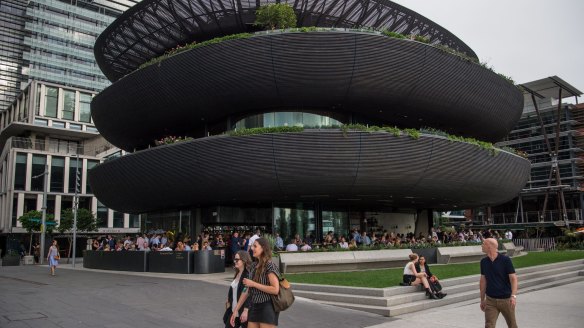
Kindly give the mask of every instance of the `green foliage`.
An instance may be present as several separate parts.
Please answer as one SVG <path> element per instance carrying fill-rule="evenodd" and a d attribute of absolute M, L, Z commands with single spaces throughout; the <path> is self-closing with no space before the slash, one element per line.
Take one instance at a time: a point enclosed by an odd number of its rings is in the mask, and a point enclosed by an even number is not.
<path fill-rule="evenodd" d="M 270 234 L 262 234 L 262 237 L 266 239 L 272 250 L 273 252 L 276 248 L 276 239 L 274 235 Z"/>
<path fill-rule="evenodd" d="M 430 43 L 430 39 L 426 37 L 419 35 L 415 35 L 411 36 L 411 38 L 416 41 L 423 43 L 428 44 Z"/>
<path fill-rule="evenodd" d="M 98 220 L 90 210 L 83 208 L 79 208 L 77 215 L 77 232 L 93 232 L 98 230 Z M 73 227 L 74 215 L 73 210 L 70 208 L 62 211 L 60 222 L 58 229 L 59 233 L 65 233 L 66 231 L 70 231 Z"/>
<path fill-rule="evenodd" d="M 141 69 L 157 63 L 159 63 L 168 58 L 179 53 L 189 50 L 219 43 L 231 40 L 251 38 L 252 34 L 248 33 L 238 33 L 240 34 L 226 35 L 228 36 L 219 37 L 205 41 L 199 43 L 195 42 L 190 43 L 183 46 L 178 46 L 169 50 L 162 55 L 158 57 L 153 58 L 139 66 L 138 69 Z"/>
<path fill-rule="evenodd" d="M 396 32 L 385 30 L 381 32 L 384 35 L 392 38 L 401 39 L 405 39 L 408 37 L 404 35 Z"/>
<path fill-rule="evenodd" d="M 413 139 L 419 139 L 421 135 L 419 130 L 415 129 L 404 129 L 404 132 L 408 135 Z"/>
<path fill-rule="evenodd" d="M 261 26 L 268 28 L 272 30 L 277 29 L 283 29 L 287 28 L 296 27 L 297 18 L 293 8 L 289 4 L 283 3 L 271 3 L 273 4 L 262 5 L 256 12 L 256 18 L 255 25 Z"/>
<path fill-rule="evenodd" d="M 180 137 L 172 136 L 168 136 L 158 140 L 155 140 L 155 143 L 157 146 L 162 145 L 174 144 L 175 143 L 189 141 L 193 140 L 193 138 L 189 137 Z"/>
<path fill-rule="evenodd" d="M 379 288 L 398 286 L 402 280 L 403 272 L 403 267 L 391 269 L 342 272 L 318 273 L 287 274 L 287 278 L 290 282 L 360 287 Z M 584 251 L 568 251 L 560 252 L 557 251 L 553 252 L 546 252 L 530 253 L 527 255 L 512 259 L 515 269 L 520 268 L 580 259 L 584 259 Z M 480 264 L 477 262 L 475 263 L 452 264 L 446 265 L 431 265 L 431 271 L 441 279 L 445 279 L 471 275 L 476 275 L 480 274 Z"/>
<path fill-rule="evenodd" d="M 242 136 L 255 135 L 271 133 L 283 133 L 300 132 L 304 131 L 304 127 L 292 126 L 283 126 L 281 127 L 266 127 L 258 128 L 244 129 L 229 131 L 227 134 L 230 136 Z"/>
<path fill-rule="evenodd" d="M 22 226 L 28 233 L 39 232 L 41 231 L 41 226 L 42 212 L 34 210 L 26 213 L 22 216 L 17 219 L 22 225 Z M 45 231 L 51 234 L 55 227 L 54 223 L 55 223 L 53 214 L 46 214 L 46 223 L 52 222 L 54 224 L 47 224 Z"/>
<path fill-rule="evenodd" d="M 305 33 L 310 32 L 314 32 L 318 31 L 317 27 L 313 26 L 309 27 L 302 27 L 298 29 L 300 33 L 301 32 Z"/>

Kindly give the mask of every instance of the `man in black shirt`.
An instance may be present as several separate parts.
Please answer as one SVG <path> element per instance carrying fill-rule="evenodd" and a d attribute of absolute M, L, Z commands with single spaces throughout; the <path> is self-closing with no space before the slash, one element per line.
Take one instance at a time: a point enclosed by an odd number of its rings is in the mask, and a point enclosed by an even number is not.
<path fill-rule="evenodd" d="M 480 295 L 481 299 L 480 306 L 481 310 L 485 312 L 485 328 L 495 328 L 499 313 L 503 314 L 509 328 L 517 328 L 515 313 L 517 287 L 518 287 L 516 274 L 510 258 L 504 255 L 498 254 L 498 243 L 496 239 L 488 238 L 483 241 L 482 250 L 487 256 L 481 260 L 480 265 L 481 270 L 480 287 Z"/>

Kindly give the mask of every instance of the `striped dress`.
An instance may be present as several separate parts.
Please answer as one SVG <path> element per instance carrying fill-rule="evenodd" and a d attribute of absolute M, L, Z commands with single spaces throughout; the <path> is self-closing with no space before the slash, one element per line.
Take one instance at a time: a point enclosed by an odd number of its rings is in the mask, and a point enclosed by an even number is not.
<path fill-rule="evenodd" d="M 271 261 L 267 261 L 265 273 L 266 274 L 260 275 L 258 283 L 268 286 L 270 285 L 268 275 L 271 271 L 279 277 L 279 271 L 276 265 Z M 250 288 L 251 297 L 252 303 L 256 304 L 271 301 L 271 295 L 259 290 L 255 288 Z M 249 273 L 249 279 L 253 280 L 256 270 L 257 262 L 252 262 L 251 269 Z"/>

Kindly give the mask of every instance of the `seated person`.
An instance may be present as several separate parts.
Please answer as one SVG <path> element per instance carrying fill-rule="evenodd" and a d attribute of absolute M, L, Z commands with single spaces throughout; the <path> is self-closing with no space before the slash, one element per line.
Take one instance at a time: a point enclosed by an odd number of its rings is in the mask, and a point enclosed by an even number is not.
<path fill-rule="evenodd" d="M 425 273 L 418 273 L 416 270 L 415 265 L 418 261 L 418 255 L 415 253 L 409 255 L 410 262 L 408 262 L 404 268 L 403 275 L 403 284 L 406 285 L 416 286 L 422 283 L 426 291 L 426 296 L 432 299 L 438 299 L 438 297 L 430 288 L 429 283 L 427 277 Z"/>
<path fill-rule="evenodd" d="M 436 294 L 439 298 L 444 298 L 447 294 L 442 292 L 442 291 L 437 289 L 436 286 L 439 282 L 437 277 L 431 273 L 429 266 L 427 264 L 424 256 L 419 256 L 418 262 L 416 263 L 415 264 L 416 271 L 419 273 L 425 273 L 427 278 L 428 278 L 430 287 Z"/>
<path fill-rule="evenodd" d="M 166 243 L 164 247 L 159 250 L 160 251 L 172 251 L 172 249 L 168 243 Z"/>
<path fill-rule="evenodd" d="M 312 246 L 311 248 L 310 244 L 307 243 L 305 244 L 301 247 L 301 251 L 308 251 L 312 250 Z"/>
<path fill-rule="evenodd" d="M 209 242 L 205 240 L 203 243 L 202 251 L 203 250 L 208 250 L 208 251 L 212 250 L 212 248 L 209 244 Z"/>
<path fill-rule="evenodd" d="M 293 252 L 298 251 L 298 248 L 296 239 L 291 239 L 289 244 L 286 247 L 286 251 Z"/>
<path fill-rule="evenodd" d="M 349 248 L 349 245 L 346 241 L 345 237 L 343 236 L 342 236 L 340 241 L 339 244 L 340 248 L 347 249 Z"/>

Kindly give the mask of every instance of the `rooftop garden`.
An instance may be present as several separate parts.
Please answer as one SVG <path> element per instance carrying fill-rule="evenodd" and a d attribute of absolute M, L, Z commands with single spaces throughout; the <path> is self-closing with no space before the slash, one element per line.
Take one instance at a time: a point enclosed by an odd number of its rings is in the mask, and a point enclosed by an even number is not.
<path fill-rule="evenodd" d="M 193 49 L 221 43 L 233 40 L 244 39 L 268 34 L 279 33 L 301 33 L 320 32 L 343 31 L 369 33 L 385 36 L 391 38 L 423 43 L 459 57 L 464 60 L 481 66 L 497 74 L 502 78 L 515 86 L 514 80 L 509 76 L 495 72 L 494 68 L 485 62 L 481 62 L 476 58 L 467 55 L 445 45 L 437 44 L 432 44 L 431 40 L 421 35 L 406 35 L 392 31 L 384 30 L 381 31 L 369 28 L 360 28 L 350 29 L 338 28 L 308 27 L 296 27 L 296 17 L 293 9 L 289 4 L 278 3 L 261 6 L 256 13 L 256 26 L 261 26 L 265 30 L 254 33 L 241 33 L 224 36 L 200 42 L 194 42 L 177 46 L 165 52 L 163 55 L 153 58 L 139 66 L 137 70 L 159 63 L 172 56 Z"/>
<path fill-rule="evenodd" d="M 383 132 L 391 134 L 396 137 L 407 136 L 413 139 L 418 139 L 423 135 L 428 135 L 444 137 L 452 142 L 461 142 L 474 145 L 481 149 L 489 152 L 492 156 L 496 156 L 500 151 L 505 151 L 524 158 L 528 159 L 528 154 L 522 151 L 509 147 L 498 148 L 489 142 L 481 141 L 476 139 L 453 135 L 437 129 L 432 128 L 410 129 L 412 128 L 403 129 L 386 126 L 381 127 L 377 126 L 369 126 L 361 124 L 347 124 L 347 125 L 324 127 L 314 127 L 314 129 L 340 129 L 345 137 L 349 131 L 359 131 L 372 133 L 375 132 Z M 237 137 L 275 133 L 299 133 L 312 127 L 294 126 L 282 126 L 280 127 L 266 127 L 234 130 L 226 132 L 226 136 Z M 189 137 L 180 137 L 170 136 L 155 141 L 156 146 L 194 140 Z"/>

